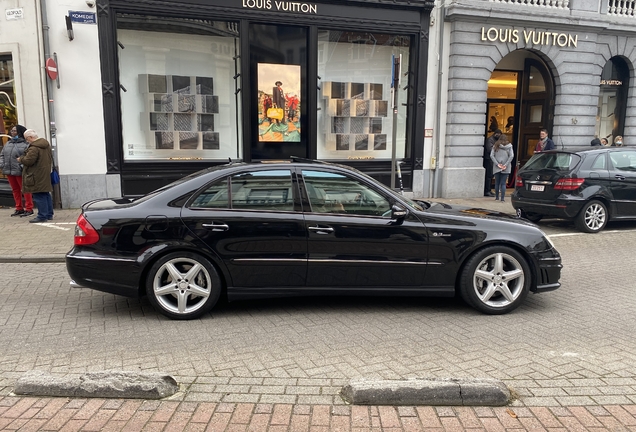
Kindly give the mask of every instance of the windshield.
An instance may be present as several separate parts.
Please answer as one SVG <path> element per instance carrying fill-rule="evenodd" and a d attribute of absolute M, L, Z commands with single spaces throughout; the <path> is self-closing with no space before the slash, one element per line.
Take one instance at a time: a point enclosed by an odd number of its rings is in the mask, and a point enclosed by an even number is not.
<path fill-rule="evenodd" d="M 571 153 L 559 152 L 551 152 L 549 153 L 539 153 L 534 155 L 523 168 L 525 170 L 536 170 L 549 169 L 561 171 L 567 171 L 571 170 L 580 162 L 581 158 L 579 155 Z"/>

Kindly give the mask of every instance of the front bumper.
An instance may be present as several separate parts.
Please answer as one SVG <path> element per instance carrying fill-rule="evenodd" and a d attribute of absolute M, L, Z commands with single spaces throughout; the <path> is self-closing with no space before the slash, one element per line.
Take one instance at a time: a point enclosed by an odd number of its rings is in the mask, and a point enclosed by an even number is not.
<path fill-rule="evenodd" d="M 563 267 L 561 258 L 557 252 L 557 256 L 547 257 L 542 257 L 538 259 L 537 285 L 532 291 L 536 293 L 551 291 L 558 289 L 561 285 L 559 281 L 560 279 L 562 267 Z"/>

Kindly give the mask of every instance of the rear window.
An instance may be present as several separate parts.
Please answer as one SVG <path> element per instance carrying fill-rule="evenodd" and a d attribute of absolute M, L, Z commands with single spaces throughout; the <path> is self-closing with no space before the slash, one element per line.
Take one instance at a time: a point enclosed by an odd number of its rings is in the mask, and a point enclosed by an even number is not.
<path fill-rule="evenodd" d="M 571 170 L 580 162 L 581 158 L 579 155 L 570 153 L 552 152 L 550 153 L 541 153 L 533 155 L 533 156 L 524 167 L 524 170 L 536 170 L 549 169 L 561 171 L 567 171 Z"/>

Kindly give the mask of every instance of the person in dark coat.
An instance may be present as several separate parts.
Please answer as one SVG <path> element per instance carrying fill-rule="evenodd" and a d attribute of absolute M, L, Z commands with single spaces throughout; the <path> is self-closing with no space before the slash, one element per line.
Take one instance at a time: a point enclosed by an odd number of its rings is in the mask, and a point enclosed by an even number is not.
<path fill-rule="evenodd" d="M 37 207 L 38 212 L 37 216 L 28 222 L 39 223 L 53 219 L 53 207 L 51 193 L 53 190 L 50 177 L 53 165 L 53 159 L 51 146 L 47 140 L 43 138 L 39 138 L 36 132 L 30 128 L 24 132 L 24 138 L 29 144 L 24 155 L 16 159 L 23 165 L 23 192 L 28 193 L 32 193 L 33 199 Z"/>
<path fill-rule="evenodd" d="M 485 171 L 484 196 L 490 197 L 494 196 L 491 191 L 492 182 L 493 176 L 493 164 L 490 157 L 492 149 L 495 143 L 500 137 L 502 135 L 502 131 L 500 129 L 496 129 L 492 135 L 486 139 L 484 146 L 483 159 L 483 164 Z"/>
<path fill-rule="evenodd" d="M 602 146 L 601 140 L 598 138 L 594 138 L 591 142 L 591 146 Z"/>
<path fill-rule="evenodd" d="M 548 137 L 548 133 L 547 129 L 541 129 L 540 134 L 540 139 L 537 144 L 535 148 L 535 153 L 550 150 L 555 149 L 556 147 L 553 141 Z"/>
<path fill-rule="evenodd" d="M 32 195 L 29 193 L 22 193 L 22 167 L 17 158 L 24 154 L 28 144 L 24 138 L 24 133 L 27 129 L 21 125 L 17 125 L 10 129 L 11 138 L 0 151 L 0 169 L 6 176 L 11 188 L 16 208 L 15 212 L 11 216 L 18 216 L 23 217 L 33 215 L 33 206 Z"/>
<path fill-rule="evenodd" d="M 283 89 L 282 88 L 282 81 L 276 81 L 273 90 L 273 95 L 272 95 L 274 107 L 276 108 L 280 108 L 285 112 L 286 105 L 286 101 Z M 285 123 L 285 116 L 283 113 L 283 123 Z M 281 122 L 276 118 L 276 124 Z"/>

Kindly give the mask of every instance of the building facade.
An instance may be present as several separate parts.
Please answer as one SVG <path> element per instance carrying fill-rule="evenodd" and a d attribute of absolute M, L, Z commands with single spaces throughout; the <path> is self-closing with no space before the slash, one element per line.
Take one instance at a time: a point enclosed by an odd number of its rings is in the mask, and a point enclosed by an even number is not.
<path fill-rule="evenodd" d="M 1 0 L 6 7 L 5 21 L 0 28 L 0 55 L 11 58 L 15 79 L 3 84 L 17 108 L 17 121 L 52 139 L 61 176 L 58 194 L 63 207 L 77 207 L 87 200 L 107 196 L 138 196 L 197 170 L 232 160 L 256 161 L 300 157 L 350 164 L 390 185 L 394 158 L 401 162 L 403 186 L 417 197 L 471 197 L 483 194 L 483 143 L 492 130 L 500 128 L 513 142 L 518 167 L 532 155 L 540 130 L 545 127 L 559 148 L 586 146 L 596 135 L 611 141 L 620 134 L 627 145 L 636 145 L 634 78 L 636 23 L 634 0 L 461 0 L 432 2 L 408 0 L 365 0 L 301 2 L 266 0 L 145 1 L 113 0 L 48 0 L 19 8 L 8 0 Z M 55 57 L 58 75 L 53 79 L 46 77 L 46 58 Z M 12 9 L 21 9 L 20 19 L 8 14 Z"/>
<path fill-rule="evenodd" d="M 533 154 L 541 129 L 545 128 L 558 148 L 588 147 L 594 137 L 606 138 L 611 146 L 615 136 L 624 136 L 628 145 L 636 145 L 636 101 L 634 77 L 634 65 L 636 61 L 636 19 L 634 1 L 594 0 L 573 1 L 563 0 L 461 0 L 443 3 L 434 16 L 443 21 L 436 40 L 438 56 L 445 63 L 440 66 L 441 86 L 439 105 L 445 108 L 444 118 L 439 120 L 444 130 L 439 132 L 444 141 L 439 143 L 443 161 L 434 193 L 446 197 L 481 196 L 483 181 L 482 159 L 484 139 L 498 128 L 508 135 L 515 149 L 517 167 L 523 165 Z M 514 185 L 514 174 L 509 180 L 509 185 Z"/>

